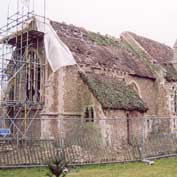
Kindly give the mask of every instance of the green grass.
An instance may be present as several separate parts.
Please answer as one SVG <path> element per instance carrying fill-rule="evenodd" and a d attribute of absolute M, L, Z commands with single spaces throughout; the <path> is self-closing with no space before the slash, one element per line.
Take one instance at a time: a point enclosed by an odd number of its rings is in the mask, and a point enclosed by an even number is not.
<path fill-rule="evenodd" d="M 47 169 L 43 168 L 29 168 L 31 169 L 24 168 L 24 169 L 8 170 L 0 170 L 0 177 L 45 177 L 48 171 Z"/>
<path fill-rule="evenodd" d="M 146 165 L 142 163 L 132 163 L 122 164 L 102 165 L 88 166 L 80 168 L 76 168 L 72 170 L 71 171 L 68 175 L 67 177 L 177 177 L 177 158 L 168 158 L 170 159 L 165 159 L 157 160 L 154 165 L 150 166 Z M 0 177 L 45 177 L 47 172 L 47 169 L 43 168 L 41 169 L 37 168 L 35 169 L 27 169 L 7 170 L 1 170 L 0 173 Z"/>

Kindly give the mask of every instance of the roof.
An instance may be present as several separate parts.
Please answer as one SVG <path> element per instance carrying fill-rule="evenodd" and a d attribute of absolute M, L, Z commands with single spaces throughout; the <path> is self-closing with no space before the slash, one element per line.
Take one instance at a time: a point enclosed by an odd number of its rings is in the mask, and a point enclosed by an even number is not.
<path fill-rule="evenodd" d="M 139 36 L 133 33 L 129 32 L 128 32 L 148 53 L 155 61 L 155 63 L 160 65 L 166 72 L 165 76 L 166 80 L 170 82 L 177 81 L 177 72 L 172 63 L 172 61 L 174 57 L 174 53 L 172 48 L 164 44 L 162 44 L 156 41 L 150 39 L 144 38 L 146 37 Z"/>
<path fill-rule="evenodd" d="M 88 31 L 83 28 L 77 27 L 73 25 L 69 25 L 62 23 L 51 21 L 51 24 L 56 32 L 64 43 L 66 44 L 72 53 L 76 61 L 79 65 L 96 66 L 123 71 L 136 76 L 155 80 L 156 77 L 151 69 L 147 64 L 147 63 L 142 61 L 141 56 L 136 54 L 124 46 L 123 42 L 121 39 L 113 37 L 106 35 L 101 35 L 100 33 L 96 33 Z M 153 59 L 154 63 L 151 65 L 159 65 L 163 67 L 166 71 L 166 77 L 167 81 L 177 81 L 176 73 L 174 67 L 170 63 L 173 58 L 173 49 L 168 46 L 144 37 L 142 37 L 130 32 L 128 32 L 148 53 Z"/>
<path fill-rule="evenodd" d="M 150 39 L 137 35 L 133 33 L 129 32 L 129 35 L 130 33 L 132 37 L 133 36 L 136 41 L 148 52 L 151 56 L 152 57 L 159 63 L 165 63 L 171 61 L 172 61 L 173 57 L 173 49 L 170 47 L 166 45 Z"/>
<path fill-rule="evenodd" d="M 144 112 L 148 110 L 148 109 L 144 102 L 132 88 L 126 85 L 124 81 L 122 81 L 117 78 L 105 75 L 90 73 L 86 73 L 86 74 L 81 72 L 80 74 L 82 79 L 86 83 L 93 94 L 98 100 L 101 104 L 104 110 L 105 109 L 115 109 L 131 111 L 135 111 Z"/>
<path fill-rule="evenodd" d="M 170 63 L 166 63 L 162 64 L 163 68 L 165 68 L 166 72 L 166 77 L 165 75 L 166 80 L 170 82 L 173 81 L 177 81 L 177 72 L 173 65 Z"/>
<path fill-rule="evenodd" d="M 120 40 L 116 38 L 108 36 L 104 36 L 98 33 L 90 32 L 82 28 L 76 27 L 72 25 L 67 25 L 63 23 L 59 23 L 57 22 L 51 21 L 51 24 L 63 42 L 68 46 L 74 57 L 77 63 L 81 65 L 84 64 L 95 66 L 97 65 L 102 66 L 106 68 L 112 69 L 116 69 L 127 72 L 131 74 L 143 77 L 154 79 L 153 75 L 143 62 L 135 55 L 127 50 L 123 47 L 122 46 Z"/>

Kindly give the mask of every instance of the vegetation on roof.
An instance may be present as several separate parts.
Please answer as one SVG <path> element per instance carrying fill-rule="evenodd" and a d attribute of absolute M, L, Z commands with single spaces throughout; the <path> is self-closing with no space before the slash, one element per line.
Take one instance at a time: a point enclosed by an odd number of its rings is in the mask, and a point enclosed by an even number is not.
<path fill-rule="evenodd" d="M 125 84 L 125 82 L 105 75 L 102 75 L 87 73 L 88 74 L 80 73 L 81 76 L 84 81 L 88 86 L 94 95 L 102 105 L 103 109 L 117 109 L 131 111 L 137 110 L 135 111 L 143 112 L 147 111 L 147 108 L 143 101 L 133 89 Z"/>
<path fill-rule="evenodd" d="M 129 40 L 128 42 L 124 40 L 122 42 L 122 46 L 133 53 L 137 56 L 138 56 L 138 58 L 142 60 L 142 61 L 146 66 L 148 70 L 152 73 L 152 77 L 153 75 L 155 79 L 156 78 L 155 76 L 159 77 L 159 68 L 150 62 L 150 61 L 146 53 L 143 51 L 135 44 Z"/>
<path fill-rule="evenodd" d="M 165 67 L 166 73 L 166 77 L 165 75 L 166 80 L 170 82 L 173 81 L 177 81 L 177 72 L 173 65 L 171 64 L 163 64 L 164 69 Z"/>
<path fill-rule="evenodd" d="M 110 46 L 118 46 L 119 44 L 118 40 L 116 38 L 106 35 L 102 35 L 99 33 L 92 32 L 88 32 L 88 37 L 93 43 L 94 41 L 97 45 Z"/>
<path fill-rule="evenodd" d="M 164 68 L 166 71 L 166 77 L 165 75 L 166 80 L 170 82 L 171 81 L 177 81 L 177 72 L 172 63 L 161 63 L 160 57 L 159 59 L 158 57 L 157 64 L 153 64 L 150 60 L 149 56 L 147 54 L 137 47 L 138 46 L 129 40 L 128 43 L 125 39 L 122 43 L 122 46 L 126 48 L 138 56 L 145 63 L 147 67 L 153 75 L 157 77 L 161 77 L 160 73 L 160 69 Z M 171 50 L 169 47 L 154 41 L 141 37 L 138 38 L 142 39 L 141 38 L 147 41 L 151 41 L 149 42 L 152 43 L 156 46 L 160 46 L 159 49 L 161 51 L 161 55 L 164 54 L 163 59 L 165 60 L 166 58 L 167 62 L 169 61 L 167 60 L 171 60 L 172 56 Z M 167 50 L 168 52 L 169 50 L 169 56 L 166 56 L 163 52 Z M 151 53 L 147 53 L 152 57 L 154 56 L 151 56 L 152 52 L 151 50 Z M 133 38 L 135 36 L 137 36 L 133 34 Z M 158 53 L 158 49 L 157 51 L 154 53 Z M 148 44 L 149 43 L 146 43 L 146 47 Z M 163 48 L 164 50 L 164 51 L 162 50 Z M 137 40 L 136 37 L 135 39 Z M 132 33 L 131 34 L 132 36 Z M 141 43 L 140 44 L 141 46 Z M 146 48 L 145 49 L 146 51 Z"/>
<path fill-rule="evenodd" d="M 78 64 L 88 64 L 91 66 L 98 65 L 98 64 L 105 68 L 119 69 L 120 70 L 136 76 L 150 79 L 154 80 L 162 77 L 161 73 L 161 69 L 165 68 L 162 65 L 161 61 L 169 61 L 171 57 L 172 59 L 173 53 L 169 47 L 154 41 L 141 37 L 139 37 L 133 33 L 129 33 L 134 39 L 137 43 L 136 43 L 134 41 L 126 39 L 126 33 L 124 33 L 123 40 L 107 35 L 101 35 L 100 33 L 90 32 L 82 28 L 77 27 L 73 25 L 68 25 L 61 23 L 51 21 L 51 24 L 61 39 L 68 47 L 73 54 L 75 59 Z M 176 80 L 176 73 L 173 68 L 167 68 L 167 72 L 166 79 L 170 81 Z M 136 44 L 138 43 L 146 50 L 145 51 L 140 47 Z M 141 44 L 137 38 L 142 40 L 141 41 L 144 45 Z"/>
<path fill-rule="evenodd" d="M 133 33 L 129 33 L 149 54 L 150 55 L 160 63 L 163 62 L 167 62 L 172 60 L 173 58 L 173 49 L 170 47 L 166 45 L 161 43 L 147 38 L 142 36 L 137 35 Z"/>

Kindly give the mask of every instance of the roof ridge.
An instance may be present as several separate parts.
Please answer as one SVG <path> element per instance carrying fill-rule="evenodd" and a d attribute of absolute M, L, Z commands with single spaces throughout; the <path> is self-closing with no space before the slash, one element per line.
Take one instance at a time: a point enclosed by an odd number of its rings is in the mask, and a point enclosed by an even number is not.
<path fill-rule="evenodd" d="M 124 32 L 120 34 L 124 34 L 129 33 L 131 35 L 137 36 L 151 41 L 152 42 L 157 43 L 161 45 L 170 49 L 174 49 L 172 47 L 166 44 L 153 39 L 147 37 L 142 35 L 139 35 L 133 32 L 127 31 Z"/>

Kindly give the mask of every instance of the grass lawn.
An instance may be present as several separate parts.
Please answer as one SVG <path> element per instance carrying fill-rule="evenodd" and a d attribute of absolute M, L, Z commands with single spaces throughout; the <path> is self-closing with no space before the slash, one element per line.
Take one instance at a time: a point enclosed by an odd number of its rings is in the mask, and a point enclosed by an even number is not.
<path fill-rule="evenodd" d="M 142 163 L 133 163 L 121 164 L 105 165 L 85 166 L 87 167 L 78 168 L 71 170 L 67 177 L 177 177 L 177 158 L 167 158 L 169 159 L 165 159 L 157 160 L 153 166 L 149 166 Z M 0 177 L 45 177 L 47 172 L 47 169 L 43 168 L 39 169 L 40 168 L 34 168 L 32 169 L 27 169 L 7 170 L 0 170 Z"/>

